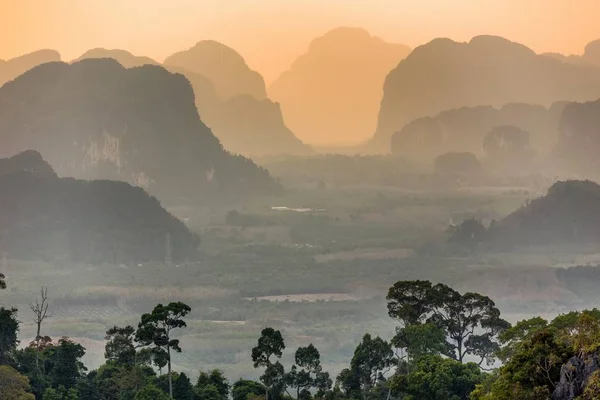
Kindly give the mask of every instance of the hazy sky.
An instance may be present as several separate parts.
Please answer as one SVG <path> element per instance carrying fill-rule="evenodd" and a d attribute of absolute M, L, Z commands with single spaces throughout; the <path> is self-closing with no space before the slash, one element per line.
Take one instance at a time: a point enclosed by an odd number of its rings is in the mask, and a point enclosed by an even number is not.
<path fill-rule="evenodd" d="M 203 38 L 218 40 L 238 50 L 246 59 L 249 65 L 263 74 L 268 81 L 272 80 L 306 49 L 310 39 L 338 26 L 360 26 L 388 41 L 415 46 L 441 36 L 463 41 L 482 33 L 499 35 L 525 44 L 539 52 L 552 51 L 581 54 L 586 43 L 600 37 L 600 0 L 0 0 L 0 58 L 6 59 L 41 48 L 51 48 L 60 51 L 64 59 L 71 60 L 92 47 L 120 48 L 161 61 L 173 52 L 188 48 Z"/>

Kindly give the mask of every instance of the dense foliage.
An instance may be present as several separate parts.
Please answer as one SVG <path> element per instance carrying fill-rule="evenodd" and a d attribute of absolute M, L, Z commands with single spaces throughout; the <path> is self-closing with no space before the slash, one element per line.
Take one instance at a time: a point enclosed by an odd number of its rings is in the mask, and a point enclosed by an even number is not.
<path fill-rule="evenodd" d="M 106 362 L 96 370 L 88 372 L 81 361 L 86 348 L 64 336 L 56 342 L 46 336 L 21 349 L 17 349 L 19 324 L 15 309 L 0 308 L 1 324 L 0 397 L 10 399 L 73 400 L 133 400 L 160 399 L 193 400 L 225 400 L 231 395 L 234 400 L 312 400 L 434 400 L 573 399 L 577 396 L 584 400 L 597 398 L 600 342 L 600 310 L 564 313 L 550 322 L 538 317 L 522 321 L 512 326 L 502 319 L 492 300 L 477 293 L 459 293 L 445 285 L 422 281 L 400 281 L 390 288 L 387 298 L 389 315 L 399 322 L 396 336 L 390 341 L 366 333 L 356 348 L 348 366 L 333 381 L 321 365 L 321 355 L 313 344 L 296 349 L 293 365 L 287 367 L 280 359 L 286 346 L 281 331 L 268 327 L 263 329 L 255 347 L 251 351 L 254 367 L 263 371 L 259 382 L 241 379 L 232 384 L 219 370 L 201 371 L 195 383 L 184 373 L 171 370 L 172 351 L 186 351 L 172 335 L 172 330 L 186 328 L 185 318 L 192 308 L 180 302 L 157 305 L 152 312 L 142 315 L 138 328 L 115 326 L 106 332 Z M 484 367 L 497 367 L 491 374 Z M 161 373 L 167 365 L 167 374 Z"/>

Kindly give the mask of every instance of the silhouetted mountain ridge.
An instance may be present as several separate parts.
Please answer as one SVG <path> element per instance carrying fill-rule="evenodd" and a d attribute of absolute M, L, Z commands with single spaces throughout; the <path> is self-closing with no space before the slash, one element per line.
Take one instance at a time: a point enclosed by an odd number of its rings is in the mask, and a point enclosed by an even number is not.
<path fill-rule="evenodd" d="M 315 142 L 353 142 L 357 143 L 366 140 L 376 127 L 377 115 L 382 96 L 382 88 L 385 77 L 410 51 L 409 47 L 399 44 L 388 43 L 371 35 L 363 28 L 338 27 L 311 41 L 307 52 L 296 59 L 289 69 L 268 87 L 269 96 L 281 104 L 284 118 L 292 130 L 304 140 Z"/>
<path fill-rule="evenodd" d="M 43 63 L 49 62 L 60 61 L 61 57 L 57 51 L 53 50 L 49 50 L 41 50 L 23 55 L 22 56 L 7 60 L 0 60 L 0 87 L 7 82 L 12 80 L 32 68 Z"/>
<path fill-rule="evenodd" d="M 391 135 L 408 123 L 418 118 L 435 115 L 444 110 L 463 107 L 472 107 L 485 104 L 497 107 L 512 102 L 548 105 L 556 101 L 577 101 L 594 99 L 600 97 L 600 68 L 587 65 L 574 65 L 546 56 L 538 55 L 523 45 L 494 36 L 477 36 L 467 43 L 460 43 L 447 39 L 437 39 L 417 48 L 394 69 L 386 77 L 376 133 L 370 144 L 372 149 L 386 150 Z"/>
<path fill-rule="evenodd" d="M 517 245 L 526 245 L 582 243 L 596 243 L 600 238 L 600 185 L 589 180 L 583 181 L 571 180 L 557 182 L 551 186 L 545 196 L 533 200 L 518 210 L 509 215 L 490 228 L 490 238 L 501 243 Z"/>
<path fill-rule="evenodd" d="M 0 249 L 9 254 L 12 258 L 69 260 L 90 263 L 132 263 L 165 260 L 166 248 L 166 235 L 171 234 L 172 260 L 179 261 L 196 258 L 199 241 L 197 235 L 191 233 L 184 224 L 165 210 L 155 198 L 149 195 L 142 189 L 123 182 L 102 180 L 88 181 L 57 177 L 38 152 L 29 150 L 7 159 L 0 159 L 0 228 Z M 38 174 L 41 165 L 46 171 Z"/>
<path fill-rule="evenodd" d="M 199 118 L 195 103 L 194 92 L 189 82 L 183 75 L 171 73 L 159 66 L 148 65 L 127 69 L 112 59 L 90 59 L 70 64 L 56 62 L 44 64 L 29 71 L 0 89 L 0 140 L 3 145 L 1 151 L 5 155 L 29 149 L 40 149 L 60 175 L 91 179 L 105 178 L 126 181 L 146 188 L 153 193 L 171 197 L 204 196 L 219 192 L 254 193 L 271 193 L 278 187 L 265 170 L 257 167 L 250 161 L 228 153 Z"/>
<path fill-rule="evenodd" d="M 195 71 L 207 68 L 197 67 L 193 64 L 182 63 L 187 67 L 168 65 L 163 66 L 171 72 L 182 74 L 189 80 L 194 90 L 196 104 L 202 121 L 211 128 L 227 150 L 246 155 L 281 154 L 310 154 L 312 150 L 297 139 L 284 123 L 279 106 L 262 96 L 263 100 L 259 100 L 250 94 L 240 94 L 230 98 L 222 99 L 217 92 L 217 85 L 210 79 L 204 75 Z M 122 65 L 128 68 L 146 64 L 158 64 L 147 57 L 139 57 L 123 50 L 115 50 L 95 49 L 85 53 L 79 59 L 92 58 L 112 58 L 116 60 Z M 233 50 L 222 50 L 227 56 L 220 59 L 202 61 L 203 64 L 217 63 L 221 62 L 223 71 L 239 69 L 243 71 L 239 64 L 245 64 L 242 57 Z M 218 57 L 220 53 L 213 51 L 206 52 L 200 51 L 197 57 Z M 229 63 L 238 64 L 237 66 L 225 65 Z M 228 84 L 236 83 L 228 80 Z"/>

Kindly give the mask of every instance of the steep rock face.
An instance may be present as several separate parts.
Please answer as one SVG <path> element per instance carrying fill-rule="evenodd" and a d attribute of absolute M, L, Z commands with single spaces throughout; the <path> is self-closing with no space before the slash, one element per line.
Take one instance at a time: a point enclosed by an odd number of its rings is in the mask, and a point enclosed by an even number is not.
<path fill-rule="evenodd" d="M 535 199 L 498 222 L 489 231 L 489 240 L 508 245 L 544 245 L 578 243 L 596 243 L 600 238 L 600 185 L 590 181 L 561 181 L 552 185 L 545 196 Z"/>
<path fill-rule="evenodd" d="M 251 161 L 243 162 L 224 151 L 221 145 L 199 118 L 190 84 L 184 76 L 170 73 L 160 66 L 146 65 L 128 70 L 112 59 L 82 60 L 71 65 L 63 63 L 47 63 L 31 70 L 0 89 L 0 152 L 7 156 L 27 149 L 39 149 L 61 175 L 90 179 L 108 179 L 123 180 L 143 187 L 162 196 L 196 196 L 224 190 L 241 191 L 245 193 L 272 192 L 277 186 L 265 170 L 258 168 Z"/>
<path fill-rule="evenodd" d="M 53 178 L 58 178 L 55 172 L 52 168 L 42 157 L 40 153 L 34 150 L 27 150 L 8 158 L 0 159 L 0 176 L 8 175 L 20 172 L 27 172 L 36 178 L 46 179 Z"/>
<path fill-rule="evenodd" d="M 281 104 L 284 117 L 291 129 L 302 139 L 309 142 L 328 142 L 355 143 L 367 140 L 376 128 L 377 116 L 383 93 L 382 88 L 386 76 L 411 50 L 405 45 L 388 43 L 370 35 L 366 30 L 358 28 L 339 27 L 312 41 L 307 52 L 301 56 L 275 81 L 269 86 L 268 91 L 270 97 Z"/>
<path fill-rule="evenodd" d="M 526 47 L 498 37 L 480 36 L 474 38 L 468 43 L 458 43 L 448 39 L 438 39 L 417 48 L 393 70 L 387 76 L 384 86 L 384 93 L 379 114 L 377 130 L 371 145 L 383 150 L 388 149 L 390 136 L 409 122 L 417 118 L 434 115 L 446 109 L 483 105 L 500 106 L 507 103 L 514 102 L 548 105 L 556 101 L 579 101 L 600 98 L 600 68 L 587 65 L 574 65 L 546 56 L 538 55 Z"/>
<path fill-rule="evenodd" d="M 597 353 L 581 356 L 574 356 L 565 364 L 561 367 L 560 380 L 556 386 L 552 396 L 552 400 L 573 400 L 582 395 L 588 382 L 592 376 L 600 367 L 600 361 Z"/>
<path fill-rule="evenodd" d="M 176 53 L 166 58 L 164 62 L 165 66 L 172 66 L 182 68 L 205 76 L 214 83 L 219 97 L 224 100 L 241 95 L 248 94 L 259 100 L 266 99 L 266 92 L 264 80 L 259 73 L 250 69 L 243 58 L 234 50 L 218 42 L 207 40 L 198 42 L 195 46 L 187 50 Z"/>
<path fill-rule="evenodd" d="M 310 148 L 297 139 L 284 123 L 279 106 L 260 95 L 263 100 L 259 100 L 250 94 L 243 94 L 223 99 L 217 92 L 217 85 L 210 79 L 204 75 L 193 71 L 206 69 L 212 64 L 204 59 L 199 67 L 195 67 L 191 64 L 192 69 L 185 67 L 170 65 L 163 66 L 171 72 L 184 75 L 193 87 L 196 105 L 202 121 L 211 128 L 227 150 L 240 154 L 251 155 L 278 154 L 305 154 L 311 152 Z M 158 64 L 147 57 L 139 57 L 123 50 L 116 50 L 94 49 L 85 53 L 79 59 L 92 58 L 111 58 L 116 60 L 122 65 L 128 68 L 149 64 Z M 222 52 L 226 55 L 222 60 L 212 59 L 213 63 L 223 62 L 238 63 L 242 62 L 245 67 L 242 57 L 230 49 Z M 221 52 L 203 50 L 198 53 L 198 57 L 221 57 Z M 222 69 L 236 69 L 244 70 L 239 65 L 233 65 Z M 217 78 L 226 81 L 227 85 L 237 84 L 228 78 Z M 232 93 L 238 91 L 228 86 L 228 90 Z M 241 86 L 240 91 L 246 90 Z M 208 71 L 214 75 L 215 71 Z M 229 53 L 234 52 L 236 57 Z"/>
<path fill-rule="evenodd" d="M 14 79 L 25 72 L 38 65 L 43 63 L 59 61 L 61 60 L 61 56 L 57 51 L 51 50 L 40 50 L 35 52 L 11 59 L 6 61 L 0 60 L 0 87 L 7 82 Z"/>
<path fill-rule="evenodd" d="M 423 117 L 410 122 L 392 136 L 391 147 L 393 154 L 403 156 L 416 161 L 427 161 L 444 152 L 453 151 L 467 151 L 479 155 L 483 155 L 483 142 L 485 137 L 493 128 L 508 125 L 517 127 L 531 133 L 531 145 L 538 153 L 547 153 L 552 149 L 558 140 L 559 122 L 562 111 L 567 103 L 558 101 L 548 108 L 538 105 L 515 103 L 507 104 L 500 108 L 488 106 L 467 107 L 444 111 L 433 117 Z"/>
<path fill-rule="evenodd" d="M 0 224 L 0 249 L 9 253 L 11 257 L 34 259 L 68 258 L 73 261 L 98 263 L 105 262 L 121 263 L 128 262 L 165 261 L 165 239 L 167 234 L 171 234 L 172 256 L 175 261 L 196 258 L 199 238 L 187 229 L 184 224 L 166 211 L 154 197 L 150 196 L 142 189 L 123 182 L 109 181 L 83 181 L 70 178 L 58 178 L 37 152 L 30 150 L 7 159 L 0 159 Z M 45 173 L 38 173 L 43 168 Z M 11 167 L 9 172 L 5 166 Z"/>

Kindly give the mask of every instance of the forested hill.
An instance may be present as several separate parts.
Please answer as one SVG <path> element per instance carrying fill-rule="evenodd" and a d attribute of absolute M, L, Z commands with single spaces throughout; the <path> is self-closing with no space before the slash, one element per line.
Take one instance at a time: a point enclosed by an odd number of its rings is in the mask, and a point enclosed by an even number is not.
<path fill-rule="evenodd" d="M 535 199 L 502 220 L 490 229 L 491 239 L 497 241 L 524 244 L 549 244 L 572 243 L 596 243 L 600 237 L 600 185 L 590 181 L 561 181 L 552 185 L 545 196 Z"/>
<path fill-rule="evenodd" d="M 126 183 L 106 180 L 86 181 L 69 178 L 58 178 L 37 152 L 29 151 L 11 158 L 0 159 L 0 250 L 13 258 L 42 259 L 62 259 L 66 257 L 73 261 L 93 263 L 133 263 L 165 260 L 167 234 L 171 235 L 172 255 L 174 261 L 196 258 L 199 238 L 188 230 L 184 224 L 165 210 L 156 198 L 149 195 L 142 189 Z"/>
<path fill-rule="evenodd" d="M 279 187 L 264 169 L 258 167 L 248 159 L 229 154 L 199 118 L 191 85 L 183 75 L 171 73 L 159 66 L 148 65 L 127 69 L 112 59 L 91 59 L 70 64 L 55 62 L 41 65 L 0 87 L 0 156 L 8 156 L 27 149 L 36 149 L 42 153 L 59 175 L 88 179 L 107 179 L 122 180 L 145 188 L 162 199 L 169 196 L 202 198 L 216 193 L 226 194 L 271 193 Z"/>

